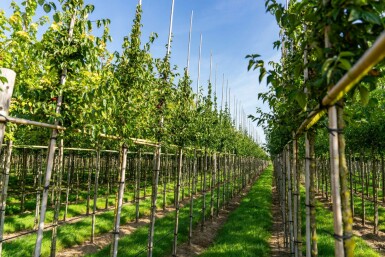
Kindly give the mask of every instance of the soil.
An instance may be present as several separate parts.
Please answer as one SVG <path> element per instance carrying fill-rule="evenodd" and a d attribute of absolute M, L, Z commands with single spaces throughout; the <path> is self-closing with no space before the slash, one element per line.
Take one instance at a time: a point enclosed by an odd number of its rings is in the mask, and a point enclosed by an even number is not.
<path fill-rule="evenodd" d="M 270 246 L 271 250 L 271 256 L 274 257 L 289 257 L 290 255 L 288 249 L 284 247 L 284 233 L 283 226 L 281 221 L 282 219 L 277 218 L 273 218 L 272 235 L 272 236 L 269 241 Z M 281 216 L 281 212 L 279 204 L 279 197 L 276 188 L 277 187 L 273 187 L 272 194 L 273 192 L 273 202 L 271 210 L 272 216 L 273 217 L 279 217 Z"/>

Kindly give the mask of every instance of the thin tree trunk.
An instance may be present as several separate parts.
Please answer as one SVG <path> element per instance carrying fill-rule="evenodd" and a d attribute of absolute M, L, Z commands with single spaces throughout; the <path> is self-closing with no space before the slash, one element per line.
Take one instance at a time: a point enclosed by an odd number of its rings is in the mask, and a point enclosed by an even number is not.
<path fill-rule="evenodd" d="M 365 208 L 364 185 L 364 180 L 365 182 L 364 176 L 365 178 L 364 172 L 364 168 L 363 153 L 361 153 L 360 160 L 361 178 L 361 201 L 362 217 L 361 215 L 362 222 L 362 226 L 365 226 L 366 212 Z"/>
<path fill-rule="evenodd" d="M 217 165 L 216 154 L 214 151 L 213 156 L 213 164 L 212 171 L 211 188 L 211 194 L 210 211 L 210 217 L 212 221 L 214 217 L 214 192 L 216 180 L 216 175 Z"/>
<path fill-rule="evenodd" d="M 378 193 L 377 186 L 378 188 L 377 181 L 377 163 L 375 157 L 373 153 L 372 160 L 373 163 L 372 168 L 373 174 L 372 179 L 373 193 L 374 211 L 374 232 L 372 232 L 376 235 L 378 235 L 379 231 L 378 224 L 379 219 L 378 208 Z"/>
<path fill-rule="evenodd" d="M 2 246 L 3 242 L 4 226 L 5 215 L 6 205 L 9 176 L 11 167 L 11 163 L 12 149 L 13 143 L 12 141 L 8 141 L 7 146 L 7 150 L 5 155 L 6 157 L 4 171 L 4 173 L 2 177 L 2 182 L 1 199 L 0 220 L 0 257 L 2 254 Z"/>
<path fill-rule="evenodd" d="M 68 210 L 69 201 L 69 197 L 71 182 L 71 172 L 73 169 L 74 155 L 72 155 L 74 154 L 70 155 L 68 161 L 67 180 L 66 197 L 65 208 L 64 217 L 63 215 L 63 220 L 66 221 Z"/>
<path fill-rule="evenodd" d="M 37 166 L 37 181 L 36 200 L 35 212 L 34 223 L 34 229 L 38 229 L 37 228 L 39 217 L 39 210 L 42 188 L 41 189 L 42 181 L 42 168 L 43 162 L 42 158 L 42 153 L 38 155 Z"/>
<path fill-rule="evenodd" d="M 315 136 L 313 131 L 307 133 L 309 133 L 310 166 L 310 218 L 311 240 L 311 256 L 313 257 L 317 257 L 318 255 L 317 235 L 316 228 L 316 210 L 315 189 L 315 170 L 316 166 L 315 159 Z"/>
<path fill-rule="evenodd" d="M 153 177 L 152 189 L 151 206 L 150 226 L 149 226 L 148 247 L 147 257 L 152 257 L 153 254 L 154 240 L 155 223 L 156 217 L 156 207 L 157 195 L 159 178 L 159 174 L 161 166 L 161 147 L 157 146 L 155 150 L 154 168 Z M 161 121 L 161 124 L 163 124 L 163 121 Z"/>
<path fill-rule="evenodd" d="M 202 199 L 202 214 L 201 227 L 201 231 L 204 231 L 205 227 L 206 215 L 206 178 L 207 168 L 207 164 L 208 158 L 207 151 L 205 148 L 205 153 L 203 161 L 203 181 L 202 190 L 203 194 Z"/>
<path fill-rule="evenodd" d="M 177 256 L 177 244 L 178 236 L 179 222 L 179 218 L 180 198 L 180 192 L 181 182 L 183 163 L 183 149 L 180 147 L 178 150 L 178 166 L 177 179 L 176 198 L 175 222 L 174 227 L 174 232 L 173 249 L 172 254 L 173 256 Z"/>
<path fill-rule="evenodd" d="M 94 243 L 95 229 L 96 220 L 97 202 L 98 192 L 99 180 L 100 166 L 101 168 L 100 157 L 100 151 L 99 146 L 96 152 L 96 166 L 94 182 L 94 188 L 93 203 L 92 222 L 91 227 L 92 225 L 91 232 L 91 243 Z"/>
<path fill-rule="evenodd" d="M 57 230 L 58 223 L 60 211 L 61 201 L 61 193 L 62 175 L 64 156 L 64 150 L 63 139 L 61 139 L 58 148 L 59 148 L 58 163 L 56 173 L 56 179 L 55 188 L 52 190 L 55 190 L 55 205 L 54 214 L 53 225 L 51 241 L 50 256 L 51 257 L 55 257 L 56 255 Z"/>
<path fill-rule="evenodd" d="M 88 163 L 88 171 L 87 188 L 87 192 L 86 209 L 86 215 L 88 216 L 90 212 L 90 202 L 91 186 L 92 172 L 93 164 L 93 160 L 92 156 L 89 156 Z"/>
<path fill-rule="evenodd" d="M 117 194 L 117 200 L 115 201 L 116 205 L 115 210 L 115 215 L 113 235 L 113 240 L 111 248 L 111 257 L 116 257 L 118 252 L 118 245 L 120 226 L 120 219 L 122 206 L 123 202 L 125 183 L 125 179 L 127 160 L 127 149 L 126 145 L 123 145 L 122 147 L 120 161 L 121 159 L 120 166 L 121 164 L 120 170 L 120 174 L 118 184 L 119 182 L 119 188 Z"/>
<path fill-rule="evenodd" d="M 335 106 L 333 106 L 328 108 L 329 116 L 329 128 L 331 132 L 329 136 L 330 140 L 330 145 L 331 177 L 333 209 L 334 223 L 335 245 L 335 256 L 344 256 L 344 247 L 343 242 L 341 239 L 343 236 L 343 228 L 341 208 L 340 183 L 340 164 L 338 135 L 334 132 L 338 130 L 337 117 L 337 111 Z"/>
<path fill-rule="evenodd" d="M 195 188 L 196 178 L 195 180 L 197 166 L 196 163 L 196 149 L 194 149 L 193 166 L 192 185 L 191 184 L 192 189 L 190 192 L 190 200 L 189 225 L 189 235 L 188 237 L 189 241 L 189 245 L 191 245 L 192 236 L 193 226 L 193 208 L 194 198 L 193 193 L 194 195 L 194 191 L 193 189 Z"/>
<path fill-rule="evenodd" d="M 345 130 L 345 124 L 343 118 L 343 101 L 339 101 L 340 105 L 337 109 L 338 129 L 339 158 L 340 179 L 341 187 L 342 218 L 343 220 L 343 232 L 344 230 L 343 238 L 345 254 L 345 257 L 353 257 L 354 255 L 355 243 L 353 237 L 353 218 L 350 203 L 350 193 L 348 185 L 348 172 L 345 154 L 345 139 L 344 134 L 339 132 Z"/>
<path fill-rule="evenodd" d="M 139 216 L 140 198 L 140 180 L 142 165 L 142 152 L 140 149 L 138 152 L 138 159 L 136 169 L 136 184 L 135 193 L 136 211 L 136 216 L 135 214 L 136 219 L 135 219 L 137 224 L 139 220 Z"/>

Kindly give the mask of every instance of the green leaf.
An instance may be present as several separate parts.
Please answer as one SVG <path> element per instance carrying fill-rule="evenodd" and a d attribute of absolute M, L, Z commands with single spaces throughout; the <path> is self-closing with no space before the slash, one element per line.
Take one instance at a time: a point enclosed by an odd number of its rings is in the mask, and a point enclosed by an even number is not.
<path fill-rule="evenodd" d="M 51 6 L 48 4 L 44 4 L 43 8 L 46 13 L 49 13 L 51 10 Z"/>
<path fill-rule="evenodd" d="M 364 12 L 362 15 L 363 20 L 364 20 L 370 23 L 374 24 L 381 25 L 381 18 L 377 15 L 373 13 L 369 12 Z"/>
<path fill-rule="evenodd" d="M 369 91 L 366 87 L 362 86 L 358 88 L 360 89 L 359 90 L 361 99 L 361 103 L 365 106 L 368 104 L 369 100 Z"/>
<path fill-rule="evenodd" d="M 45 2 L 45 0 L 38 0 L 38 3 L 41 7 Z"/>
<path fill-rule="evenodd" d="M 300 91 L 296 93 L 295 98 L 295 99 L 301 108 L 304 109 L 306 108 L 306 105 L 307 101 L 305 93 L 301 91 Z"/>
<path fill-rule="evenodd" d="M 360 12 L 356 9 L 352 9 L 349 16 L 348 21 L 351 22 L 357 20 L 361 18 L 361 12 Z"/>
<path fill-rule="evenodd" d="M 352 52 L 346 51 L 342 52 L 338 55 L 341 57 L 352 57 L 356 55 Z"/>
<path fill-rule="evenodd" d="M 350 62 L 348 60 L 344 59 L 340 59 L 339 62 L 340 62 L 338 66 L 339 67 L 342 69 L 346 70 L 346 71 L 350 70 L 351 66 Z"/>
<path fill-rule="evenodd" d="M 60 22 L 60 17 L 58 13 L 56 13 L 53 15 L 53 19 L 56 23 Z"/>
<path fill-rule="evenodd" d="M 261 67 L 260 72 L 259 78 L 259 82 L 260 84 L 263 78 L 266 74 L 267 73 L 265 68 Z"/>

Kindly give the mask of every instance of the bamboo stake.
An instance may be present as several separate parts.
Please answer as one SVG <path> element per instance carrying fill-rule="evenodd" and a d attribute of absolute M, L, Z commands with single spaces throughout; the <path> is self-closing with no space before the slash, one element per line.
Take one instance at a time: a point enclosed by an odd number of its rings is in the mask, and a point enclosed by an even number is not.
<path fill-rule="evenodd" d="M 120 222 L 121 211 L 123 202 L 124 191 L 125 185 L 125 179 L 127 160 L 127 146 L 123 144 L 122 146 L 121 159 L 121 168 L 119 177 L 119 188 L 117 194 L 117 198 L 115 212 L 114 230 L 113 235 L 113 240 L 111 250 L 111 257 L 116 257 L 118 252 L 118 242 L 119 238 Z"/>
<path fill-rule="evenodd" d="M 13 143 L 12 141 L 8 141 L 7 146 L 6 158 L 5 162 L 4 173 L 2 177 L 2 182 L 1 199 L 0 220 L 0 257 L 2 254 L 2 246 L 3 242 L 4 226 L 5 215 L 6 205 L 9 177 L 11 165 L 12 147 Z"/>

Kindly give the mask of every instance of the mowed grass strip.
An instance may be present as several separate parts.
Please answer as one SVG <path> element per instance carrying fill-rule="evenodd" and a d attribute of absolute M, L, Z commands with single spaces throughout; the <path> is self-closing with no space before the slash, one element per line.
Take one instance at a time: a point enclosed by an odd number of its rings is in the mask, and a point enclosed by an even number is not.
<path fill-rule="evenodd" d="M 173 233 L 175 217 L 175 211 L 172 211 L 162 218 L 156 220 L 155 226 L 154 247 L 153 256 L 165 256 L 171 254 L 173 239 Z M 118 250 L 118 256 L 139 256 L 137 257 L 147 256 L 148 228 L 150 226 L 146 225 L 139 228 L 132 233 L 119 239 Z M 189 204 L 187 204 L 180 209 L 178 239 L 178 244 L 188 241 L 189 213 Z M 194 200 L 193 226 L 196 227 L 200 222 L 202 215 L 201 211 L 203 202 L 203 198 L 201 195 L 198 199 Z M 85 256 L 100 257 L 108 256 L 111 250 L 110 245 L 95 254 L 87 255 Z M 209 209 L 211 196 L 209 192 L 206 195 L 206 219 L 209 219 L 210 207 Z"/>
<path fill-rule="evenodd" d="M 335 241 L 333 236 L 334 232 L 333 225 L 333 213 L 326 208 L 323 204 L 317 201 L 316 204 L 316 216 L 317 228 L 318 250 L 318 255 L 324 257 L 334 257 L 334 243 Z M 381 255 L 370 247 L 364 240 L 358 237 L 355 237 L 356 247 L 355 246 L 354 257 L 380 257 Z M 305 207 L 304 203 L 305 195 L 304 186 L 301 189 L 301 198 L 302 220 L 302 230 L 303 240 L 305 243 Z M 305 246 L 302 251 L 305 255 Z"/>
<path fill-rule="evenodd" d="M 76 245 L 79 245 L 90 239 L 91 227 L 91 215 L 75 223 L 62 225 L 58 228 L 57 251 Z M 3 256 L 8 257 L 20 257 L 31 256 L 35 245 L 36 238 L 36 234 L 31 234 L 3 244 Z M 96 218 L 95 235 L 106 233 L 112 230 L 114 222 L 114 211 L 112 210 L 99 214 Z M 135 205 L 130 204 L 122 207 L 121 224 L 125 224 L 135 219 Z M 42 250 L 41 257 L 50 256 L 51 231 L 45 231 L 44 234 Z M 149 198 L 140 202 L 140 216 L 142 217 L 150 214 L 150 200 Z M 167 203 L 168 206 L 173 203 L 173 192 L 167 192 Z M 157 204 L 161 208 L 162 199 L 162 195 L 159 194 Z"/>
<path fill-rule="evenodd" d="M 270 165 L 262 174 L 255 184 L 252 187 L 248 194 L 244 198 L 238 208 L 230 214 L 224 226 L 220 229 L 213 245 L 206 250 L 201 256 L 210 257 L 224 256 L 229 257 L 251 256 L 268 257 L 271 252 L 268 240 L 271 236 L 272 220 L 271 208 L 272 202 L 272 168 Z"/>

